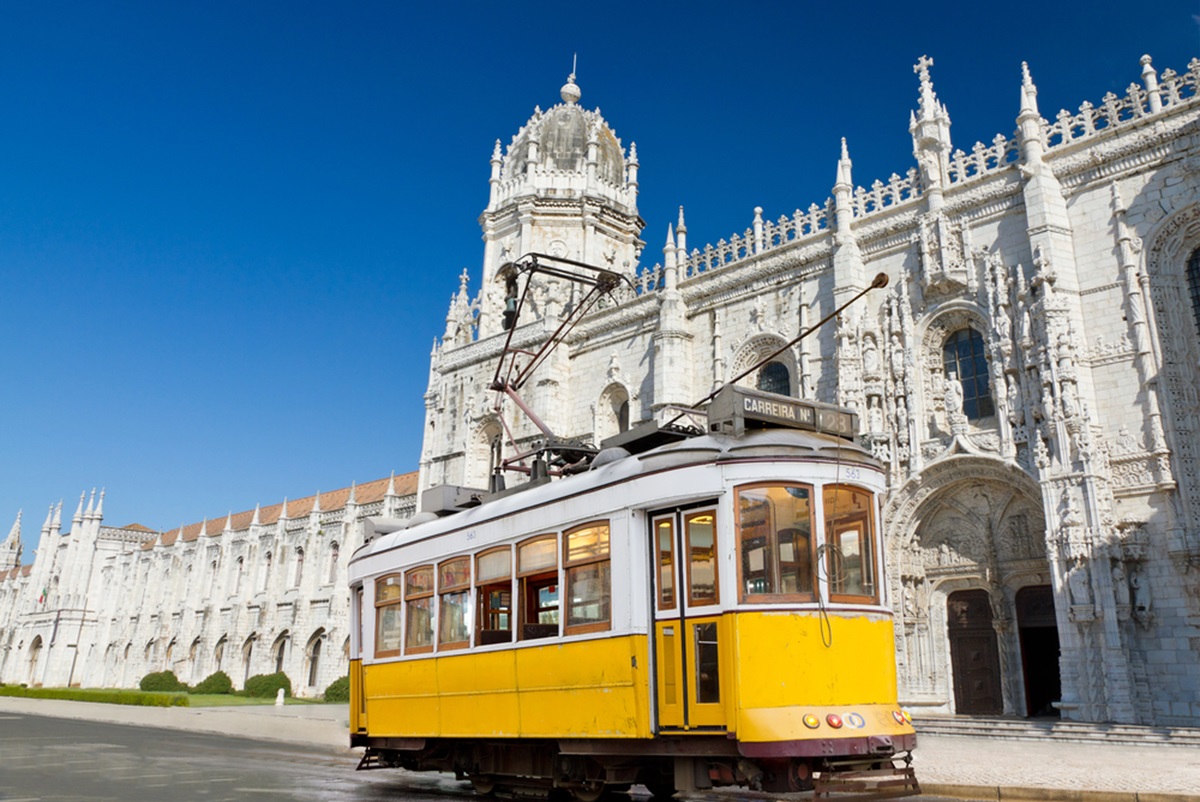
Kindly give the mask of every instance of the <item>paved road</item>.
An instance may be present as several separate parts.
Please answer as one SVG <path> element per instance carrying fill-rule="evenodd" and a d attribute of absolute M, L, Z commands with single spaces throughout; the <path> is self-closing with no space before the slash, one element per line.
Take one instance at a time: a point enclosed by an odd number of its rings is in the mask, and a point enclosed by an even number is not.
<path fill-rule="evenodd" d="M 67 802 L 107 800 L 126 802 L 208 802 L 256 800 L 311 802 L 375 802 L 386 799 L 413 802 L 469 798 L 469 786 L 438 775 L 416 776 L 387 771 L 356 772 L 357 755 L 313 747 L 246 740 L 212 735 L 101 723 L 0 713 L 0 800 L 7 802 Z"/>
<path fill-rule="evenodd" d="M 282 802 L 478 802 L 469 786 L 448 775 L 408 773 L 390 770 L 356 772 L 358 753 L 312 745 L 290 744 L 174 730 L 0 712 L 0 802 L 213 802 L 257 800 Z M 731 789 L 694 795 L 690 802 L 767 802 L 780 796 Z M 632 795 L 614 795 L 613 802 L 650 802 L 639 786 Z M 948 798 L 922 797 L 922 802 L 934 802 Z"/>

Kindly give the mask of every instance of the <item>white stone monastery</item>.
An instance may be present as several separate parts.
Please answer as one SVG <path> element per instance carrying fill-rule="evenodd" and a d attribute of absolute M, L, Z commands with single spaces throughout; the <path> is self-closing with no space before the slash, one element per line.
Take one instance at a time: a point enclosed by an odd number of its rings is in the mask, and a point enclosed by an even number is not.
<path fill-rule="evenodd" d="M 917 103 L 910 124 L 916 166 L 865 187 L 855 185 L 845 143 L 833 174 L 832 197 L 770 221 L 756 208 L 751 226 L 726 240 L 689 250 L 683 214 L 667 231 L 661 264 L 643 268 L 636 146 L 625 149 L 601 113 L 583 108 L 573 75 L 561 90 L 563 103 L 533 115 L 508 145 L 493 150 L 480 289 L 472 295 L 465 272 L 432 355 L 420 473 L 360 486 L 315 506 L 312 499 L 163 533 L 101 526 L 101 504 L 82 504 L 67 535 L 52 508 L 33 566 L 21 566 L 14 537 L 0 551 L 0 654 L 0 681 L 132 686 L 145 672 L 169 667 L 191 682 L 222 666 L 236 682 L 281 667 L 311 694 L 345 671 L 346 593 L 341 572 L 368 516 L 397 517 L 412 510 L 415 492 L 441 484 L 487 488 L 501 440 L 527 445 L 543 436 L 510 403 L 497 414 L 489 387 L 504 340 L 505 283 L 495 279 L 501 265 L 536 251 L 619 271 L 629 282 L 587 315 L 529 381 L 525 398 L 556 435 L 598 443 L 636 423 L 691 404 L 784 345 L 885 272 L 890 283 L 743 380 L 763 389 L 850 406 L 859 411 L 864 440 L 888 469 L 885 529 L 903 702 L 918 711 L 1032 715 L 1055 712 L 1074 720 L 1200 726 L 1200 110 L 1200 58 L 1181 71 L 1157 71 L 1147 55 L 1126 92 L 1044 118 L 1029 70 L 1014 85 L 1015 132 L 963 149 L 952 142 L 948 111 L 935 95 L 928 57 L 917 63 Z M 514 336 L 516 345 L 539 345 L 580 298 L 578 285 L 550 279 L 537 285 Z"/>

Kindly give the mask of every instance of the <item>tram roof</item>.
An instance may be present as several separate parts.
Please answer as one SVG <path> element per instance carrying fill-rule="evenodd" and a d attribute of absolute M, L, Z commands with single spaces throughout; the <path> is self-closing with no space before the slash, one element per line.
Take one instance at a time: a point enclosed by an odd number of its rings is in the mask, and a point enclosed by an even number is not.
<path fill-rule="evenodd" d="M 355 560 L 414 541 L 494 520 L 570 496 L 660 471 L 704 464 L 747 460 L 764 461 L 814 460 L 823 462 L 862 465 L 878 469 L 881 464 L 865 449 L 851 441 L 823 433 L 793 429 L 775 428 L 747 432 L 739 437 L 721 434 L 705 434 L 662 445 L 642 453 L 601 460 L 587 472 L 532 486 L 523 485 L 495 498 L 484 497 L 481 504 L 431 520 L 416 522 L 374 538 L 355 553 Z"/>

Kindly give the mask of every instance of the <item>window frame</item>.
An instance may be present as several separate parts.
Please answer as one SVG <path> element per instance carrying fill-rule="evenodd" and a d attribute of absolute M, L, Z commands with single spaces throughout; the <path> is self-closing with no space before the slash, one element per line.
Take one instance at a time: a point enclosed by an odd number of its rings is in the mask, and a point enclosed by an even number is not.
<path fill-rule="evenodd" d="M 878 604 L 880 592 L 880 574 L 877 563 L 878 541 L 875 533 L 876 505 L 876 494 L 866 488 L 844 483 L 830 483 L 823 486 L 821 494 L 824 548 L 826 555 L 824 566 L 830 603 Z M 837 537 L 838 531 L 845 532 L 850 531 L 857 527 L 860 559 L 863 570 L 863 587 L 867 586 L 868 572 L 873 594 L 844 593 L 835 591 L 836 574 L 834 561 L 841 549 L 841 539 Z M 847 491 L 867 497 L 866 511 L 849 516 L 839 514 L 836 520 L 832 519 L 833 512 L 827 506 L 828 494 L 839 491 Z"/>
<path fill-rule="evenodd" d="M 472 581 L 472 555 L 459 555 L 439 562 L 437 568 L 437 600 L 436 640 L 438 651 L 468 648 L 471 642 L 472 625 L 470 620 L 472 603 L 471 597 Z M 448 596 L 459 596 L 462 610 L 462 638 L 453 640 L 444 640 L 446 633 L 443 628 L 449 624 L 450 619 L 447 613 Z M 461 575 L 458 579 L 447 582 L 447 571 L 453 571 L 456 564 L 462 564 Z"/>
<path fill-rule="evenodd" d="M 519 607 L 516 613 L 517 641 L 536 640 L 561 637 L 563 620 L 561 587 L 564 578 L 560 570 L 559 537 L 554 533 L 542 533 L 518 542 L 515 549 Z M 553 610 L 555 614 L 554 632 L 538 635 L 527 635 L 526 626 L 547 627 L 552 625 L 527 621 L 529 609 L 532 605 L 535 616 L 539 618 L 541 613 L 551 611 L 537 604 L 530 605 L 530 598 L 537 598 L 536 593 L 540 588 L 551 585 L 556 588 L 557 600 Z M 523 549 L 540 541 L 548 541 L 553 544 L 553 564 L 526 568 L 522 566 Z"/>
<path fill-rule="evenodd" d="M 508 643 L 512 643 L 516 620 L 513 594 L 514 560 L 513 548 L 510 544 L 498 547 L 490 548 L 473 555 L 475 567 L 474 586 L 474 608 L 476 612 L 475 631 L 475 642 L 477 646 Z M 482 577 L 481 563 L 487 557 L 503 553 L 507 558 L 507 567 L 504 576 Z M 490 595 L 494 592 L 508 592 L 508 606 L 506 611 L 496 612 L 490 604 Z M 506 629 L 488 627 L 493 615 L 508 615 L 508 625 Z M 507 639 L 500 639 L 496 633 L 507 632 Z"/>
<path fill-rule="evenodd" d="M 720 580 L 717 519 L 717 511 L 715 507 L 710 509 L 697 510 L 683 515 L 684 543 L 688 551 L 686 566 L 687 602 L 689 608 L 711 606 L 720 604 Z M 693 548 L 689 523 L 695 519 L 706 515 L 711 516 L 712 548 L 713 594 L 712 599 L 698 599 L 693 594 L 694 584 L 692 576 L 693 565 L 692 554 Z"/>
<path fill-rule="evenodd" d="M 817 564 L 817 528 L 815 494 L 815 485 L 810 483 L 783 481 L 758 481 L 735 486 L 733 492 L 735 544 L 737 556 L 738 602 L 742 604 L 771 604 L 810 603 L 818 601 L 820 590 L 820 578 L 813 569 Z M 742 492 L 759 489 L 782 488 L 798 487 L 808 492 L 809 522 L 808 537 L 808 563 L 811 575 L 811 590 L 804 592 L 790 592 L 752 593 L 746 590 L 743 551 L 743 513 L 740 501 Z M 776 561 L 778 553 L 778 529 L 773 526 L 769 535 L 771 547 L 769 560 Z"/>
<path fill-rule="evenodd" d="M 599 519 L 575 526 L 562 532 L 562 555 L 564 592 L 560 592 L 560 614 L 563 635 L 572 635 L 611 630 L 612 625 L 611 525 L 609 519 Z M 600 607 L 606 612 L 605 619 L 572 625 L 570 619 L 573 572 L 593 565 L 601 565 L 607 585 L 606 594 L 600 601 Z M 573 560 L 570 557 L 570 538 L 585 531 L 602 527 L 605 531 L 603 554 L 593 554 Z"/>
<path fill-rule="evenodd" d="M 374 657 L 381 658 L 399 656 L 402 652 L 405 641 L 404 622 L 405 615 L 404 584 L 403 573 L 398 572 L 377 577 L 374 581 L 374 608 L 375 612 L 374 643 Z M 381 628 L 384 622 L 384 616 L 382 612 L 386 608 L 398 608 L 399 641 L 396 649 L 381 649 L 383 640 Z M 396 588 L 395 596 L 383 600 L 383 591 L 388 588 Z M 358 591 L 361 606 L 362 594 L 361 587 Z"/>
<path fill-rule="evenodd" d="M 403 589 L 405 614 L 403 623 L 404 631 L 404 655 L 433 653 L 438 633 L 436 614 L 436 567 L 432 564 L 425 564 L 408 569 L 403 572 L 404 580 Z M 420 602 L 428 600 L 426 607 L 429 618 L 429 640 L 427 645 L 411 646 L 409 640 L 414 630 L 411 624 L 411 610 L 416 608 L 411 606 L 415 602 Z M 428 590 L 422 589 L 410 590 L 410 578 L 424 571 L 431 572 Z"/>
<path fill-rule="evenodd" d="M 673 513 L 652 519 L 654 535 L 655 564 L 658 578 L 657 583 L 656 602 L 658 611 L 672 611 L 676 609 L 679 600 L 676 551 L 675 515 Z M 664 524 L 667 528 L 667 551 L 663 551 L 660 529 Z M 669 600 L 664 598 L 664 591 L 669 591 L 672 596 Z M 663 558 L 664 553 L 668 555 L 669 562 L 664 565 Z M 669 580 L 669 588 L 665 580 Z"/>
<path fill-rule="evenodd" d="M 946 352 L 953 342 L 954 355 L 953 360 L 955 378 L 962 390 L 963 399 L 961 408 L 957 410 L 946 410 L 948 414 L 958 412 L 966 416 L 969 421 L 980 421 L 997 415 L 996 402 L 991 377 L 991 362 L 988 354 L 987 343 L 981 331 L 968 324 L 949 333 L 942 342 L 941 364 L 944 380 L 948 381 L 950 372 Z M 964 376 L 963 366 L 964 360 L 959 353 L 959 342 L 965 337 L 970 353 L 968 357 L 973 372 L 969 379 Z M 983 359 L 983 369 L 980 373 L 975 362 L 977 357 Z M 984 401 L 991 410 L 985 413 L 980 410 Z M 972 415 L 968 410 L 968 405 L 973 405 L 976 413 Z M 985 393 L 979 394 L 980 381 L 982 381 Z M 979 347 L 979 354 L 974 353 L 976 341 Z"/>

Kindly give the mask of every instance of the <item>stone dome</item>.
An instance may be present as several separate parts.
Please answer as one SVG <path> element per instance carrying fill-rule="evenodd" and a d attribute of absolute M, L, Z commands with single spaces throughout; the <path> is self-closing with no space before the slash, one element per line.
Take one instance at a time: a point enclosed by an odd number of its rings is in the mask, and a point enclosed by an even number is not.
<path fill-rule="evenodd" d="M 565 101 L 544 112 L 538 111 L 516 135 L 507 150 L 502 176 L 505 180 L 515 178 L 525 173 L 530 160 L 531 144 L 535 139 L 538 144 L 538 161 L 544 171 L 585 173 L 587 164 L 589 132 L 594 131 L 597 144 L 597 179 L 614 186 L 623 186 L 625 179 L 625 161 L 620 142 L 598 111 L 586 111 L 575 102 L 581 94 L 572 79 L 561 89 Z"/>

